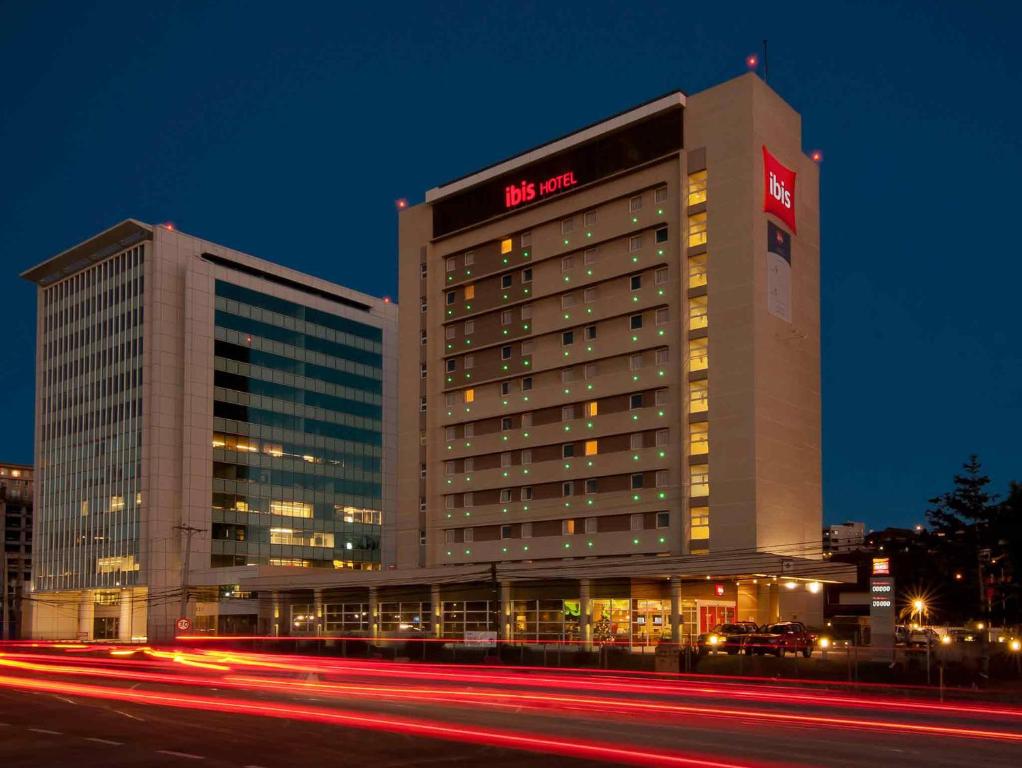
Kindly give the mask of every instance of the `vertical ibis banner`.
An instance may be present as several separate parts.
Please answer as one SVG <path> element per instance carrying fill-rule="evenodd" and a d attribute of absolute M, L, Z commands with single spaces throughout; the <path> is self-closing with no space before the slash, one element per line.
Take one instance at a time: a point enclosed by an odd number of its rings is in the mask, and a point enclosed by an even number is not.
<path fill-rule="evenodd" d="M 791 235 L 769 220 L 767 226 L 767 308 L 771 314 L 789 323 L 792 319 L 791 311 Z"/>

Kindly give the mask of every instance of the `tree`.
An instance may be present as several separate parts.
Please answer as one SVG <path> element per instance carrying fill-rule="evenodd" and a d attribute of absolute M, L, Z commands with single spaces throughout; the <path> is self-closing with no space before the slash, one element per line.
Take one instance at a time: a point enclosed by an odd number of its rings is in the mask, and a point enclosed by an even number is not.
<path fill-rule="evenodd" d="M 995 598 L 999 603 L 1000 611 L 1007 623 L 1016 624 L 1022 621 L 1022 483 L 1012 482 L 1007 497 L 997 508 L 994 524 L 996 543 L 998 578 L 995 585 Z"/>

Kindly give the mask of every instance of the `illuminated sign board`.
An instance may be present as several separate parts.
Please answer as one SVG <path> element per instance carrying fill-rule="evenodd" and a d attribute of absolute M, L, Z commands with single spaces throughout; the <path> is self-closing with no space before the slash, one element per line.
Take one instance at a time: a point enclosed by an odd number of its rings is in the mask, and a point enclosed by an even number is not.
<path fill-rule="evenodd" d="M 795 217 L 795 194 L 796 172 L 781 164 L 769 151 L 764 144 L 762 148 L 764 165 L 764 211 L 773 215 L 789 227 L 792 233 L 797 233 Z"/>
<path fill-rule="evenodd" d="M 886 557 L 881 558 L 873 558 L 872 563 L 872 573 L 874 576 L 883 575 L 890 575 L 890 558 Z"/>
<path fill-rule="evenodd" d="M 432 206 L 433 222 L 433 237 L 437 238 L 479 224 L 492 218 L 548 201 L 583 186 L 648 163 L 680 150 L 683 145 L 683 108 L 674 107 L 546 157 L 438 199 Z"/>
<path fill-rule="evenodd" d="M 505 207 L 509 209 L 534 200 L 538 197 L 544 197 L 574 186 L 578 183 L 573 172 L 569 171 L 540 182 L 523 180 L 519 184 L 515 184 L 505 187 Z"/>

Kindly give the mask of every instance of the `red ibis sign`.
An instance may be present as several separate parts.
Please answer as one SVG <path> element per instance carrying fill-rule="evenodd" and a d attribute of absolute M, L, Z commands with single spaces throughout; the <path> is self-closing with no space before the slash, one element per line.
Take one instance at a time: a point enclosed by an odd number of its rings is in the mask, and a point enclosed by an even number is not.
<path fill-rule="evenodd" d="M 573 171 L 568 171 L 547 179 L 538 181 L 523 180 L 516 184 L 509 185 L 504 188 L 504 201 L 507 210 L 532 201 L 538 197 L 542 197 L 559 192 L 577 185 L 577 181 Z"/>
<path fill-rule="evenodd" d="M 774 215 L 790 228 L 792 233 L 797 233 L 795 217 L 795 194 L 796 172 L 784 166 L 772 155 L 764 145 L 762 148 L 764 164 L 764 211 Z"/>

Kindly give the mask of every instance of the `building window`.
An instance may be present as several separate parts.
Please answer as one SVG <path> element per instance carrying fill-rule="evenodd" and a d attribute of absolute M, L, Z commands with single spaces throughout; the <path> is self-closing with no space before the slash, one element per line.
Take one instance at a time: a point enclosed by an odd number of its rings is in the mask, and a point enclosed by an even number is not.
<path fill-rule="evenodd" d="M 630 435 L 630 449 L 633 451 L 638 451 L 643 449 L 644 445 L 644 438 L 642 433 L 634 433 Z"/>
<path fill-rule="evenodd" d="M 513 247 L 513 242 L 511 238 L 506 238 L 501 240 L 500 249 L 502 255 L 510 253 Z"/>
<path fill-rule="evenodd" d="M 532 454 L 531 449 L 523 449 L 521 453 L 521 463 L 524 465 L 528 465 L 532 463 Z"/>
<path fill-rule="evenodd" d="M 598 532 L 598 518 L 585 518 L 585 532 L 588 534 L 594 534 Z"/>
<path fill-rule="evenodd" d="M 585 440 L 585 456 L 593 456 L 598 454 L 598 440 Z"/>
<path fill-rule="evenodd" d="M 641 210 L 642 206 L 642 195 L 637 195 L 630 198 L 629 203 L 629 211 L 633 213 Z"/>
<path fill-rule="evenodd" d="M 456 329 L 453 325 L 445 326 L 445 338 L 448 340 L 452 340 L 456 338 Z"/>
<path fill-rule="evenodd" d="M 597 221 L 597 212 L 594 210 L 584 212 L 584 226 L 588 228 L 596 225 Z"/>
<path fill-rule="evenodd" d="M 667 470 L 658 470 L 655 475 L 655 483 L 656 487 L 660 488 L 667 487 L 669 479 L 669 474 Z"/>
<path fill-rule="evenodd" d="M 690 519 L 691 523 L 690 532 L 690 539 L 694 541 L 701 541 L 710 539 L 709 524 L 709 508 L 704 506 L 690 508 Z"/>
<path fill-rule="evenodd" d="M 502 310 L 500 316 L 502 325 L 510 325 L 512 322 L 512 312 L 509 308 L 508 310 Z"/>
<path fill-rule="evenodd" d="M 509 503 L 511 500 L 511 488 L 504 488 L 500 490 L 500 494 L 499 498 L 501 503 Z"/>
<path fill-rule="evenodd" d="M 464 432 L 464 437 L 469 438 L 474 436 L 474 423 L 466 423 L 463 428 Z"/>
<path fill-rule="evenodd" d="M 474 540 L 474 528 L 465 528 L 463 534 L 464 534 L 463 539 L 464 543 L 472 543 Z"/>
<path fill-rule="evenodd" d="M 457 369 L 457 360 L 454 358 L 450 358 L 445 361 L 446 369 L 447 372 L 455 372 Z"/>
<path fill-rule="evenodd" d="M 598 401 L 590 401 L 585 404 L 585 411 L 586 417 L 590 418 L 594 417 L 598 415 Z"/>
<path fill-rule="evenodd" d="M 428 309 L 428 305 L 425 297 L 420 297 L 420 312 L 425 313 Z"/>
<path fill-rule="evenodd" d="M 689 301 L 689 329 L 707 328 L 708 324 L 708 296 L 693 297 Z"/>
<path fill-rule="evenodd" d="M 424 379 L 427 378 L 427 367 L 425 364 L 421 364 L 420 367 L 420 378 Z"/>
<path fill-rule="evenodd" d="M 427 263 L 420 263 L 420 278 L 427 278 Z"/>
<path fill-rule="evenodd" d="M 566 519 L 562 521 L 562 535 L 575 535 L 575 519 Z"/>
<path fill-rule="evenodd" d="M 664 186 L 657 188 L 654 192 L 654 202 L 658 204 L 666 202 L 668 199 L 668 187 Z"/>
<path fill-rule="evenodd" d="M 669 320 L 669 308 L 660 308 L 656 310 L 655 321 L 656 325 L 661 326 L 667 324 Z"/>
<path fill-rule="evenodd" d="M 643 515 L 640 513 L 636 513 L 631 515 L 630 516 L 630 530 L 635 531 L 639 531 L 643 530 L 644 526 Z"/>
<path fill-rule="evenodd" d="M 463 365 L 465 370 L 471 370 L 474 366 L 474 355 L 466 355 L 463 359 Z"/>
<path fill-rule="evenodd" d="M 669 429 L 661 429 L 656 431 L 655 437 L 656 447 L 664 447 L 668 445 L 669 439 Z"/>
<path fill-rule="evenodd" d="M 507 360 L 511 359 L 512 355 L 512 348 L 509 344 L 501 347 L 500 351 L 501 359 L 503 360 Z"/>
<path fill-rule="evenodd" d="M 562 445 L 562 458 L 570 458 L 574 457 L 575 453 L 575 447 L 573 443 L 567 443 Z"/>
<path fill-rule="evenodd" d="M 532 534 L 532 524 L 528 522 L 522 523 L 521 532 L 521 538 L 531 538 Z M 530 489 L 529 499 L 531 499 L 531 489 Z"/>
<path fill-rule="evenodd" d="M 590 248 L 586 248 L 583 253 L 583 261 L 586 266 L 591 265 L 595 263 L 597 255 L 597 250 L 594 246 Z"/>
<path fill-rule="evenodd" d="M 568 346 L 573 344 L 574 339 L 574 335 L 573 331 L 566 331 L 562 333 L 562 346 Z"/>
<path fill-rule="evenodd" d="M 667 363 L 669 359 L 669 351 L 667 347 L 656 349 L 655 356 L 655 363 L 658 365 L 662 365 Z"/>
<path fill-rule="evenodd" d="M 452 441 L 456 439 L 456 428 L 452 426 L 445 427 L 445 437 L 447 441 Z"/>
<path fill-rule="evenodd" d="M 655 405 L 659 407 L 665 406 L 668 401 L 668 390 L 664 389 L 660 389 L 655 391 Z"/>
<path fill-rule="evenodd" d="M 598 369 L 596 363 L 587 363 L 584 368 L 584 379 L 591 379 L 596 377 Z"/>
<path fill-rule="evenodd" d="M 445 461 L 444 466 L 445 476 L 453 476 L 456 472 L 456 462 L 452 461 Z"/>
<path fill-rule="evenodd" d="M 474 504 L 474 494 L 471 492 L 467 492 L 463 494 L 463 507 L 472 507 Z"/>
<path fill-rule="evenodd" d="M 693 339 L 689 340 L 689 371 L 707 370 L 708 366 L 708 339 L 704 338 Z"/>
<path fill-rule="evenodd" d="M 501 467 L 508 467 L 512 465 L 512 454 L 509 452 L 502 452 L 501 455 Z"/>
<path fill-rule="evenodd" d="M 635 252 L 640 250 L 642 246 L 642 238 L 641 234 L 639 235 L 634 235 L 629 238 L 629 246 L 628 248 L 629 252 Z"/>
<path fill-rule="evenodd" d="M 474 471 L 474 457 L 469 457 L 464 460 L 464 471 L 467 473 Z"/>
<path fill-rule="evenodd" d="M 689 258 L 688 287 L 691 288 L 700 287 L 707 284 L 707 255 L 704 253 Z"/>
<path fill-rule="evenodd" d="M 475 287 L 472 283 L 468 285 L 464 286 L 464 298 L 466 301 L 474 299 L 475 293 Z"/>
<path fill-rule="evenodd" d="M 689 424 L 689 451 L 690 455 L 708 454 L 709 450 L 708 435 L 709 426 L 708 422 L 694 422 Z"/>
<path fill-rule="evenodd" d="M 668 241 L 668 227 L 660 227 L 655 232 L 655 241 L 657 244 L 664 243 Z"/>
<path fill-rule="evenodd" d="M 526 304 L 521 306 L 520 311 L 520 315 L 522 320 L 527 320 L 531 319 L 532 315 L 532 305 Z"/>
<path fill-rule="evenodd" d="M 708 381 L 704 379 L 702 380 L 689 382 L 689 412 L 692 413 L 708 412 Z"/>
<path fill-rule="evenodd" d="M 510 394 L 510 381 L 501 381 L 499 387 L 500 385 L 500 393 L 503 397 Z"/>
<path fill-rule="evenodd" d="M 640 352 L 639 354 L 629 355 L 629 366 L 631 370 L 640 370 L 643 366 L 643 356 Z"/>
<path fill-rule="evenodd" d="M 469 251 L 464 254 L 464 266 L 470 266 L 474 264 L 474 251 Z"/>
<path fill-rule="evenodd" d="M 562 406 L 561 418 L 562 422 L 569 421 L 573 420 L 575 418 L 573 405 Z"/>
<path fill-rule="evenodd" d="M 587 341 L 595 340 L 597 337 L 597 327 L 594 325 L 590 325 L 585 327 L 584 332 L 584 336 Z"/>
<path fill-rule="evenodd" d="M 531 355 L 534 350 L 534 341 L 530 340 L 526 340 L 521 343 L 521 355 L 524 356 Z"/>
<path fill-rule="evenodd" d="M 474 402 L 475 398 L 475 393 L 474 388 L 464 390 L 464 403 L 470 403 Z"/>
<path fill-rule="evenodd" d="M 644 488 L 644 473 L 636 473 L 631 475 L 630 482 L 630 486 L 632 490 L 636 490 Z"/>
<path fill-rule="evenodd" d="M 426 345 L 427 343 L 427 335 L 425 330 L 421 330 L 423 331 L 420 331 L 420 344 L 422 345 Z"/>
<path fill-rule="evenodd" d="M 513 422 L 512 417 L 507 416 L 501 418 L 501 431 L 510 431 L 513 427 Z"/>
<path fill-rule="evenodd" d="M 665 266 L 664 268 L 658 268 L 655 272 L 655 281 L 654 281 L 656 285 L 662 285 L 668 283 L 668 270 Z"/>
<path fill-rule="evenodd" d="M 562 257 L 561 262 L 561 271 L 566 272 L 575 268 L 575 257 L 572 255 Z"/>
<path fill-rule="evenodd" d="M 707 198 L 708 175 L 706 170 L 701 170 L 688 175 L 688 205 L 691 206 L 706 202 Z"/>
<path fill-rule="evenodd" d="M 561 234 L 564 235 L 570 234 L 574 229 L 574 218 L 570 217 L 562 220 L 561 223 Z"/>
<path fill-rule="evenodd" d="M 598 492 L 598 480 L 595 478 L 590 478 L 585 480 L 585 494 L 594 494 Z"/>
<path fill-rule="evenodd" d="M 426 479 L 427 467 L 425 463 L 421 463 L 420 466 L 420 479 Z"/>
<path fill-rule="evenodd" d="M 420 397 L 420 413 L 425 413 L 427 410 L 427 401 L 426 397 Z"/>
<path fill-rule="evenodd" d="M 456 271 L 456 261 L 454 257 L 450 257 L 446 259 L 445 265 L 446 271 L 448 273 Z"/>
<path fill-rule="evenodd" d="M 521 233 L 520 238 L 520 244 L 522 248 L 527 247 L 531 245 L 531 238 L 532 234 L 531 231 L 526 231 Z"/>
<path fill-rule="evenodd" d="M 567 497 L 573 495 L 574 491 L 574 481 L 566 481 L 562 483 L 562 496 Z"/>
<path fill-rule="evenodd" d="M 530 267 L 521 271 L 521 283 L 531 283 L 533 278 L 533 271 Z"/>
<path fill-rule="evenodd" d="M 702 497 L 710 495 L 709 474 L 709 469 L 707 464 L 700 464 L 698 465 L 691 465 L 689 469 L 690 473 L 690 497 Z"/>
<path fill-rule="evenodd" d="M 637 330 L 642 329 L 643 325 L 643 314 L 635 314 L 630 317 L 630 330 Z"/>
<path fill-rule="evenodd" d="M 464 323 L 463 331 L 465 336 L 471 335 L 474 331 L 474 321 L 470 320 Z"/>
<path fill-rule="evenodd" d="M 520 490 L 520 501 L 531 501 L 533 498 L 533 490 L 531 486 L 523 486 Z M 525 535 L 525 524 L 523 524 L 523 538 Z M 530 527 L 530 536 L 531 534 L 531 525 Z"/>
<path fill-rule="evenodd" d="M 562 295 L 561 300 L 561 305 L 562 309 L 566 309 L 571 307 L 575 305 L 577 301 L 577 295 L 572 293 Z"/>
<path fill-rule="evenodd" d="M 630 290 L 633 291 L 640 290 L 642 286 L 642 274 L 637 274 L 630 277 Z"/>
<path fill-rule="evenodd" d="M 643 407 L 643 393 L 632 393 L 629 398 L 629 408 L 633 410 L 635 409 L 639 409 Z"/>
<path fill-rule="evenodd" d="M 670 527 L 670 512 L 662 511 L 657 513 L 656 518 L 656 529 L 665 529 Z"/>
<path fill-rule="evenodd" d="M 576 369 L 573 367 L 568 367 L 561 370 L 561 382 L 565 384 L 570 383 L 574 381 L 576 377 Z"/>
<path fill-rule="evenodd" d="M 583 298 L 585 303 L 592 303 L 596 298 L 597 292 L 597 288 L 586 288 L 583 293 Z"/>
<path fill-rule="evenodd" d="M 532 377 L 523 377 L 521 381 L 521 391 L 530 391 L 533 387 L 533 381 Z"/>
<path fill-rule="evenodd" d="M 512 526 L 506 524 L 500 526 L 500 539 L 503 540 L 512 538 Z"/>
<path fill-rule="evenodd" d="M 689 225 L 688 247 L 696 247 L 707 243 L 707 214 L 703 212 L 689 217 L 688 221 Z"/>
<path fill-rule="evenodd" d="M 505 274 L 501 276 L 501 287 L 505 289 L 512 287 L 513 281 L 513 276 L 510 274 Z"/>

